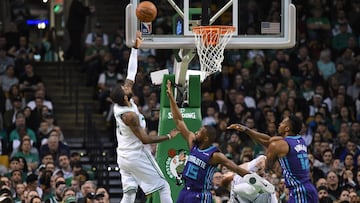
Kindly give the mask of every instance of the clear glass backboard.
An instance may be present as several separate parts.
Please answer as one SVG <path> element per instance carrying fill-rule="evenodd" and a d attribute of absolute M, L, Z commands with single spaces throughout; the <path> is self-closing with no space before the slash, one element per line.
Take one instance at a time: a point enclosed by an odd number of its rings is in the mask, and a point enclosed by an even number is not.
<path fill-rule="evenodd" d="M 135 41 L 135 34 L 137 30 L 141 30 L 143 34 L 142 48 L 167 49 L 191 49 L 195 48 L 194 35 L 192 31 L 192 26 L 205 25 L 227 25 L 234 26 L 236 30 L 233 36 L 225 48 L 230 49 L 281 49 L 290 48 L 295 45 L 296 21 L 296 11 L 295 7 L 290 0 L 272 0 L 268 1 L 260 0 L 216 0 L 211 1 L 201 0 L 157 0 L 153 1 L 157 7 L 158 11 L 157 17 L 153 22 L 149 23 L 140 22 L 136 17 L 135 10 L 140 0 L 131 0 L 126 9 L 126 44 L 131 47 Z"/>

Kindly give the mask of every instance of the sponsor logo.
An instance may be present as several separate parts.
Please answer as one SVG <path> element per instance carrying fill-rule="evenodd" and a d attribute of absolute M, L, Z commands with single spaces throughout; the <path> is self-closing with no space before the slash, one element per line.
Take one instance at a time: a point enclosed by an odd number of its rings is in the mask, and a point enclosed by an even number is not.
<path fill-rule="evenodd" d="M 177 150 L 172 148 L 168 150 L 168 157 L 166 160 L 166 165 L 165 163 L 166 168 L 166 172 L 168 176 L 178 184 L 180 185 L 182 182 L 182 173 L 188 159 L 188 154 L 187 150 L 183 149 L 181 149 Z"/>
<path fill-rule="evenodd" d="M 186 112 L 186 109 L 182 108 L 180 108 L 180 112 L 183 118 L 186 119 L 196 119 L 196 113 L 194 112 Z M 171 112 L 168 112 L 168 119 L 172 119 L 173 117 Z"/>
<path fill-rule="evenodd" d="M 150 22 L 141 22 L 141 30 L 142 34 L 143 34 L 147 35 L 152 34 L 152 23 Z"/>

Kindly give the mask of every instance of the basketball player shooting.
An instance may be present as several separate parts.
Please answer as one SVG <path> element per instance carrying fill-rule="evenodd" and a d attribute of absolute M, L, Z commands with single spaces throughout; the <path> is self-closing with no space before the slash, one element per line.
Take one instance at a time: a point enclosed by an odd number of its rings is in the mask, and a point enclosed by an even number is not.
<path fill-rule="evenodd" d="M 172 116 L 177 128 L 187 143 L 190 150 L 190 152 L 188 160 L 183 171 L 184 187 L 180 192 L 177 203 L 212 203 L 212 196 L 211 192 L 212 186 L 212 178 L 219 164 L 225 166 L 232 171 L 242 176 L 247 180 L 251 179 L 254 180 L 262 192 L 270 193 L 274 193 L 274 187 L 267 181 L 255 173 L 251 174 L 248 170 L 243 169 L 230 160 L 216 147 L 212 145 L 212 144 L 216 138 L 216 130 L 211 126 L 203 126 L 195 133 L 190 131 L 184 121 L 176 102 L 172 92 L 172 85 L 170 81 L 167 81 L 167 95 L 170 101 L 170 105 Z"/>
<path fill-rule="evenodd" d="M 144 144 L 157 143 L 172 139 L 178 132 L 177 130 L 173 130 L 165 136 L 149 136 L 145 129 L 146 125 L 144 117 L 139 111 L 137 106 L 131 97 L 132 95 L 132 90 L 137 72 L 137 55 L 138 49 L 142 41 L 140 32 L 137 32 L 136 42 L 132 49 L 128 65 L 127 76 L 124 85 L 117 85 L 110 94 L 110 97 L 113 103 L 113 111 L 116 122 L 116 135 L 118 143 L 117 152 L 117 161 L 119 166 L 122 179 L 123 197 L 120 203 L 134 203 L 138 186 L 144 191 L 145 195 L 150 195 L 154 192 L 159 191 L 161 203 L 172 203 L 171 193 L 169 185 L 166 180 L 157 163 L 151 154 L 150 149 Z"/>
<path fill-rule="evenodd" d="M 309 162 L 307 154 L 307 149 L 305 142 L 299 134 L 302 127 L 302 123 L 300 119 L 293 115 L 292 115 L 284 119 L 283 119 L 278 128 L 278 132 L 281 136 L 270 137 L 269 135 L 250 129 L 240 124 L 232 124 L 227 129 L 237 130 L 248 135 L 253 139 L 267 148 L 266 157 L 267 155 L 266 164 L 266 168 L 271 170 L 276 162 L 278 160 L 282 169 L 283 177 L 285 178 L 287 187 L 290 191 L 290 195 L 288 203 L 293 203 L 297 202 L 306 203 L 318 203 L 318 196 L 317 191 L 311 182 L 309 174 Z"/>

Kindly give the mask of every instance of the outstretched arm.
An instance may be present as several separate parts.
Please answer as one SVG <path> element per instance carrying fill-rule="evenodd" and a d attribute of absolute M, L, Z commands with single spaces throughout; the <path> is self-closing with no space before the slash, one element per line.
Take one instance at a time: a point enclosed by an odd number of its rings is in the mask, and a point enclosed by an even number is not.
<path fill-rule="evenodd" d="M 158 143 L 164 141 L 169 140 L 176 136 L 179 132 L 178 130 L 174 130 L 170 131 L 170 133 L 164 136 L 148 136 L 144 128 L 143 129 L 140 125 L 138 116 L 133 112 L 128 112 L 123 114 L 122 114 L 121 118 L 124 122 L 125 124 L 129 126 L 133 133 L 140 139 L 143 144 Z"/>
<path fill-rule="evenodd" d="M 175 100 L 173 95 L 171 81 L 168 80 L 167 83 L 167 90 L 166 92 L 168 97 L 170 101 L 170 105 L 172 116 L 177 128 L 181 133 L 181 134 L 187 142 L 190 149 L 192 148 L 195 137 L 194 133 L 188 130 L 188 129 L 185 123 L 178 107 Z"/>
<path fill-rule="evenodd" d="M 128 64 L 127 77 L 124 84 L 124 87 L 129 89 L 130 90 L 131 90 L 135 81 L 136 73 L 137 75 L 138 61 L 138 48 L 140 47 L 142 40 L 141 36 L 141 32 L 138 31 L 136 37 L 135 45 L 134 46 L 131 50 L 131 52 Z"/>
<path fill-rule="evenodd" d="M 223 153 L 219 152 L 215 152 L 211 158 L 210 160 L 210 164 L 215 165 L 222 164 L 220 165 L 226 166 L 229 170 L 234 172 L 240 175 L 241 176 L 246 176 L 244 175 L 249 174 L 251 173 L 247 170 L 237 165 L 231 160 L 226 157 Z"/>
<path fill-rule="evenodd" d="M 264 146 L 267 147 L 269 146 L 270 141 L 269 141 L 271 137 L 269 135 L 255 131 L 255 130 L 250 129 L 247 127 L 243 125 L 239 124 L 233 124 L 229 126 L 228 125 L 227 129 L 238 130 L 236 131 L 242 132 L 248 135 L 254 140 Z"/>

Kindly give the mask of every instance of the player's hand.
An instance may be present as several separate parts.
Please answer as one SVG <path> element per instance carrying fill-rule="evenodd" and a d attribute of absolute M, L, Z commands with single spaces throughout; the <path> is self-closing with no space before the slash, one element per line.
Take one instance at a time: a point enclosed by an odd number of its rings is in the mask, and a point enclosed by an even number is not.
<path fill-rule="evenodd" d="M 167 88 L 166 92 L 169 98 L 170 95 L 172 95 L 172 88 L 171 81 L 169 80 L 167 80 Z"/>
<path fill-rule="evenodd" d="M 175 136 L 181 132 L 179 130 L 175 128 L 176 129 L 172 129 L 169 133 L 169 134 L 171 137 L 172 138 L 177 137 Z"/>
<path fill-rule="evenodd" d="M 248 127 L 244 126 L 240 124 L 231 124 L 231 125 L 227 127 L 227 129 L 232 130 L 236 130 L 242 132 L 246 132 L 244 131 L 248 130 Z"/>
<path fill-rule="evenodd" d="M 139 30 L 138 32 L 137 30 L 136 37 L 134 48 L 138 49 L 140 46 L 142 42 L 142 36 L 141 38 L 142 34 Z"/>

